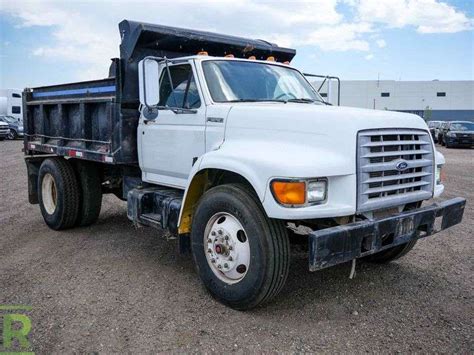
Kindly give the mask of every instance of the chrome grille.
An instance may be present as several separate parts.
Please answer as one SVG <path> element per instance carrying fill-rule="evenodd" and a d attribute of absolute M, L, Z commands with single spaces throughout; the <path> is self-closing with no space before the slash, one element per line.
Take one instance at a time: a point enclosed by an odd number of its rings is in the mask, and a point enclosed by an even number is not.
<path fill-rule="evenodd" d="M 357 208 L 358 212 L 365 212 L 402 205 L 413 202 L 431 198 L 433 189 L 434 154 L 429 132 L 421 130 L 397 129 L 361 130 L 358 135 L 358 151 L 357 167 L 358 193 Z"/>

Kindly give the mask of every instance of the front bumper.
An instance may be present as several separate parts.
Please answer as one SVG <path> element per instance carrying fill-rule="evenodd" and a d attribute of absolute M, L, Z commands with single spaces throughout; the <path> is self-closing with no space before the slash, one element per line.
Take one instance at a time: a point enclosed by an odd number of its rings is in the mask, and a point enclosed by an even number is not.
<path fill-rule="evenodd" d="M 470 138 L 458 137 L 446 137 L 446 141 L 449 145 L 468 146 L 474 146 L 474 139 Z"/>
<path fill-rule="evenodd" d="M 429 236 L 461 222 L 463 216 L 466 200 L 460 197 L 417 209 L 404 212 L 397 215 L 377 220 L 367 220 L 315 231 L 309 234 L 309 271 L 315 271 L 369 255 L 414 240 Z M 438 217 L 442 220 L 439 229 L 435 229 L 435 221 Z"/>

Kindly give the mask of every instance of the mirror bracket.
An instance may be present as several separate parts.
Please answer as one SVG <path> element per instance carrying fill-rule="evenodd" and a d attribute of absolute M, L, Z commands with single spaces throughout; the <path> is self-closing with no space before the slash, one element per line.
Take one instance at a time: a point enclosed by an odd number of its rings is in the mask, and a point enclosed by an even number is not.
<path fill-rule="evenodd" d="M 157 107 L 149 106 L 144 106 L 143 110 L 142 111 L 144 118 L 149 121 L 155 120 L 158 116 L 158 109 Z"/>

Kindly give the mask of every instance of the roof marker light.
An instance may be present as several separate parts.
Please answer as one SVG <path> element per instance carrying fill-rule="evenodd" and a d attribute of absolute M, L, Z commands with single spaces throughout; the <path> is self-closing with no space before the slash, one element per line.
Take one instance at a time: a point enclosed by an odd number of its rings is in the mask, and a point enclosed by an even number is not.
<path fill-rule="evenodd" d="M 196 54 L 199 55 L 208 56 L 208 52 L 206 51 L 201 51 Z"/>
<path fill-rule="evenodd" d="M 224 56 L 227 58 L 234 58 L 234 55 L 232 54 L 228 54 Z"/>
<path fill-rule="evenodd" d="M 256 56 L 251 56 L 247 59 L 252 60 L 256 60 Z"/>
<path fill-rule="evenodd" d="M 266 60 L 268 61 L 275 62 L 276 61 L 274 56 L 268 56 Z"/>

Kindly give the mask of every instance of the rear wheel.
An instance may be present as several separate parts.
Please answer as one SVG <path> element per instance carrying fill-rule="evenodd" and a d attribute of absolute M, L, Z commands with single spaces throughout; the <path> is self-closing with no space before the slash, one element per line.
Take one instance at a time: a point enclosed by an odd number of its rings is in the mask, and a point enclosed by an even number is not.
<path fill-rule="evenodd" d="M 194 214 L 191 234 L 192 250 L 198 273 L 205 286 L 214 297 L 221 302 L 235 309 L 244 310 L 252 308 L 273 298 L 280 292 L 288 276 L 290 253 L 288 236 L 284 225 L 281 221 L 270 219 L 266 216 L 257 197 L 243 185 L 237 184 L 230 184 L 211 188 L 201 199 Z"/>
<path fill-rule="evenodd" d="M 65 160 L 61 158 L 49 158 L 44 160 L 40 167 L 38 178 L 38 190 L 39 203 L 42 215 L 47 225 L 54 230 L 60 230 L 73 227 L 76 221 L 79 209 L 79 189 L 76 177 L 72 166 Z"/>

